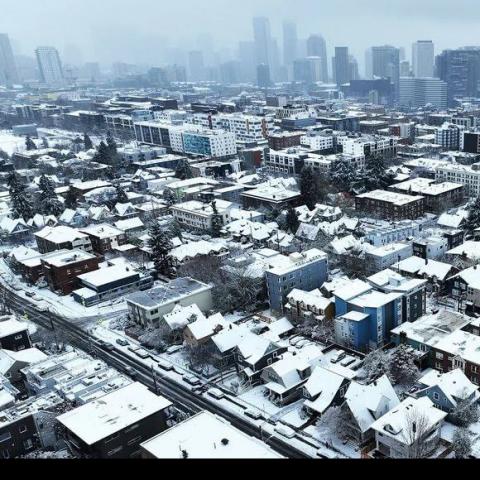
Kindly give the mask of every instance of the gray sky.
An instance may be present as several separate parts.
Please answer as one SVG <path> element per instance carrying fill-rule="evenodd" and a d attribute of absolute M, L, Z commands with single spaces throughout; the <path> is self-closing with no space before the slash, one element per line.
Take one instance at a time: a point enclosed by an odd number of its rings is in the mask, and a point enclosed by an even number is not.
<path fill-rule="evenodd" d="M 407 47 L 407 59 L 410 55 L 411 43 L 418 39 L 432 39 L 438 52 L 445 48 L 480 44 L 480 17 L 479 0 L 216 0 L 0 0 L 0 32 L 7 32 L 23 54 L 31 55 L 37 45 L 55 45 L 63 55 L 70 43 L 81 49 L 83 61 L 97 60 L 106 63 L 116 61 L 160 63 L 165 48 L 174 47 L 194 49 L 199 34 L 210 33 L 218 49 L 234 47 L 238 40 L 249 40 L 253 37 L 251 17 L 264 14 L 270 18 L 273 35 L 281 42 L 281 27 L 283 19 L 291 19 L 297 22 L 300 37 L 306 38 L 311 33 L 323 33 L 330 51 L 335 45 L 347 45 L 363 65 L 365 48 L 386 43 Z"/>

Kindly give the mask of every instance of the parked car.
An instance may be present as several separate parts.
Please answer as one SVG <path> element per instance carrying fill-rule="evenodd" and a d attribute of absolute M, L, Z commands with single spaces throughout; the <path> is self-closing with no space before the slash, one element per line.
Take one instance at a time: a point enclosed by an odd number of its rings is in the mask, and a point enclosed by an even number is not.
<path fill-rule="evenodd" d="M 128 366 L 127 365 L 124 369 L 125 373 L 131 377 L 132 379 L 136 379 L 137 375 L 137 373 L 132 367 Z"/>
<path fill-rule="evenodd" d="M 346 356 L 346 352 L 344 351 L 338 351 L 331 359 L 331 363 L 337 363 L 344 359 Z"/>
<path fill-rule="evenodd" d="M 159 368 L 160 368 L 167 371 L 173 371 L 174 369 L 173 365 L 170 363 L 164 360 L 159 360 L 158 364 Z"/>
<path fill-rule="evenodd" d="M 188 375 L 183 378 L 185 382 L 193 386 L 199 385 L 201 382 L 199 378 L 195 376 L 191 375 Z"/>
<path fill-rule="evenodd" d="M 216 388 L 209 388 L 206 393 L 210 396 L 218 400 L 225 398 L 225 394 L 220 390 Z"/>
<path fill-rule="evenodd" d="M 108 351 L 114 351 L 115 349 L 114 345 L 110 343 L 105 343 L 103 346 L 104 349 Z"/>
<path fill-rule="evenodd" d="M 295 431 L 289 427 L 282 425 L 275 427 L 275 431 L 286 438 L 290 439 L 295 437 Z"/>
<path fill-rule="evenodd" d="M 260 411 L 247 409 L 244 412 L 245 415 L 255 420 L 261 420 L 265 417 L 259 412 Z"/>
<path fill-rule="evenodd" d="M 139 350 L 135 351 L 135 354 L 142 359 L 146 359 L 151 358 L 151 354 L 146 351 L 142 349 L 137 349 Z"/>
<path fill-rule="evenodd" d="M 121 346 L 126 347 L 124 346 L 129 346 L 129 342 L 123 339 L 120 338 L 116 340 L 116 343 Z"/>
<path fill-rule="evenodd" d="M 183 348 L 183 346 L 179 345 L 173 345 L 166 349 L 166 353 L 170 355 L 171 354 L 173 354 L 177 352 Z"/>
<path fill-rule="evenodd" d="M 35 292 L 31 291 L 25 291 L 25 295 L 28 297 L 33 298 L 35 296 Z"/>

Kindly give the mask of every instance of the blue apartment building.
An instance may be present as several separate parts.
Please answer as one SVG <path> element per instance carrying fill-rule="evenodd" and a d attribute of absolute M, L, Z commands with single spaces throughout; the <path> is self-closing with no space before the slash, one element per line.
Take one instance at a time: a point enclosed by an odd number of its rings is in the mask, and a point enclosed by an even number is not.
<path fill-rule="evenodd" d="M 334 293 L 336 310 L 335 331 L 337 342 L 359 351 L 368 351 L 382 347 L 390 338 L 390 331 L 402 323 L 403 311 L 402 294 L 393 292 L 385 293 L 374 290 L 372 286 L 359 280 L 355 280 Z"/>
<path fill-rule="evenodd" d="M 272 310 L 279 312 L 283 312 L 284 305 L 288 302 L 287 297 L 294 289 L 309 291 L 319 288 L 326 282 L 328 275 L 328 258 L 325 253 L 317 249 L 312 249 L 308 251 L 300 253 L 293 253 L 288 256 L 278 257 L 274 257 L 275 264 L 270 265 L 270 268 L 265 271 L 269 302 Z"/>

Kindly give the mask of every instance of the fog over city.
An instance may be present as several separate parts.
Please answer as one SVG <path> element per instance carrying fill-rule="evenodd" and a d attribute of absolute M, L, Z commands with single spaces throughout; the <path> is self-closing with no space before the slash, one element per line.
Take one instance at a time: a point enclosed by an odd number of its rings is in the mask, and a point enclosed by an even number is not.
<path fill-rule="evenodd" d="M 369 46 L 387 44 L 406 48 L 407 59 L 411 54 L 410 46 L 413 41 L 426 38 L 433 40 L 437 51 L 461 46 L 478 44 L 478 29 L 474 27 L 480 19 L 477 0 L 461 0 L 454 2 L 442 0 L 346 0 L 339 2 L 319 0 L 245 0 L 241 2 L 226 0 L 209 0 L 203 3 L 196 0 L 138 0 L 134 2 L 123 0 L 41 0 L 23 0 L 15 2 L 0 0 L 0 32 L 9 32 L 15 53 L 31 56 L 38 45 L 55 45 L 66 62 L 79 63 L 86 61 L 97 61 L 107 65 L 117 61 L 158 65 L 181 62 L 183 53 L 195 49 L 210 50 L 219 56 L 221 62 L 235 58 L 239 41 L 251 41 L 253 37 L 252 16 L 265 16 L 269 18 L 273 37 L 282 45 L 282 22 L 292 19 L 297 25 L 299 39 L 305 39 L 311 34 L 318 33 L 324 36 L 327 43 L 328 56 L 332 58 L 334 46 L 349 46 L 351 53 L 357 58 L 362 73 L 364 66 L 364 52 Z"/>

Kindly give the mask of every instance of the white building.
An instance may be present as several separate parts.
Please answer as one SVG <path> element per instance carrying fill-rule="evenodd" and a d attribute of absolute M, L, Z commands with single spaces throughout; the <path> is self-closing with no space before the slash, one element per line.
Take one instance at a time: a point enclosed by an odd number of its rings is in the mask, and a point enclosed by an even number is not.
<path fill-rule="evenodd" d="M 400 80 L 400 105 L 415 108 L 421 108 L 428 104 L 431 104 L 436 107 L 442 109 L 447 107 L 447 83 L 437 78 L 422 78 L 402 77 Z"/>
<path fill-rule="evenodd" d="M 367 268 L 372 272 L 378 272 L 386 269 L 398 262 L 412 256 L 413 254 L 413 247 L 411 243 L 394 243 L 380 247 L 379 247 L 366 253 L 365 257 Z"/>
<path fill-rule="evenodd" d="M 61 85 L 64 81 L 64 75 L 62 65 L 59 54 L 56 48 L 52 47 L 38 47 L 36 50 L 36 55 L 42 81 L 49 85 Z"/>
<path fill-rule="evenodd" d="M 452 182 L 464 185 L 466 193 L 473 197 L 480 196 L 480 163 L 474 164 L 470 166 L 453 163 L 451 164 L 440 164 L 436 169 L 436 181 L 445 181 Z"/>
<path fill-rule="evenodd" d="M 451 123 L 444 123 L 442 126 L 437 128 L 435 132 L 435 142 L 437 145 L 441 145 L 443 149 L 450 150 L 458 150 L 460 143 L 460 134 L 463 129 L 464 128 L 459 126 Z"/>
<path fill-rule="evenodd" d="M 419 40 L 412 45 L 412 64 L 414 76 L 418 78 L 427 77 L 434 77 L 434 45 L 432 41 L 428 40 Z"/>
<path fill-rule="evenodd" d="M 175 205 L 171 207 L 171 213 L 176 220 L 187 227 L 200 230 L 210 230 L 212 226 L 212 220 L 214 217 L 214 211 L 212 205 L 198 201 L 194 200 Z M 225 225 L 231 221 L 231 210 L 236 206 L 233 203 L 222 200 L 215 200 L 215 204 L 218 212 L 222 219 L 223 225 Z"/>

